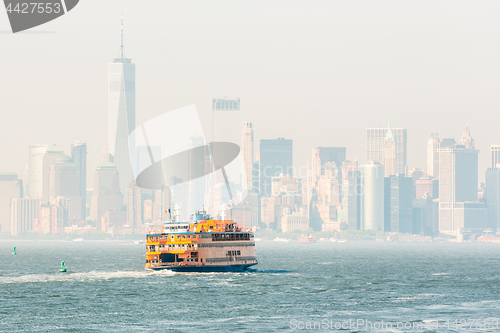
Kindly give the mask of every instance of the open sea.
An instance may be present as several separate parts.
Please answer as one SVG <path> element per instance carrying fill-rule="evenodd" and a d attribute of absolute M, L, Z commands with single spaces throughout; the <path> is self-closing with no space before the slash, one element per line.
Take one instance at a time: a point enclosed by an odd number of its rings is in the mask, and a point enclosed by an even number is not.
<path fill-rule="evenodd" d="M 144 271 L 146 245 L 135 245 L 133 241 L 90 242 L 0 241 L 0 332 L 265 332 L 286 331 L 337 331 L 352 332 L 369 331 L 392 332 L 500 332 L 500 244 L 452 243 L 320 243 L 314 244 L 258 242 L 256 247 L 259 264 L 246 273 L 181 273 Z M 67 273 L 59 273 L 60 263 L 66 261 Z M 13 246 L 17 246 L 17 255 L 11 255 Z"/>

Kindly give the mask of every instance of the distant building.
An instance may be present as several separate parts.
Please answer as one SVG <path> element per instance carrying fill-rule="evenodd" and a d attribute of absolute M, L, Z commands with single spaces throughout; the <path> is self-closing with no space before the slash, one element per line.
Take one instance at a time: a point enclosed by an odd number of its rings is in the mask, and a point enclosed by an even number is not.
<path fill-rule="evenodd" d="M 496 168 L 498 163 L 499 165 L 500 163 L 500 144 L 492 144 L 490 147 L 490 168 Z"/>
<path fill-rule="evenodd" d="M 420 210 L 419 214 L 421 219 L 420 234 L 426 236 L 437 237 L 439 234 L 439 206 L 438 199 L 434 199 L 427 193 L 419 199 L 414 200 L 414 208 L 419 206 Z"/>
<path fill-rule="evenodd" d="M 274 176 L 278 176 L 280 173 L 292 175 L 293 173 L 293 145 L 292 140 L 289 140 L 282 138 L 272 140 L 268 139 L 264 139 L 260 141 L 260 194 L 264 196 L 269 196 L 271 193 L 271 178 Z"/>
<path fill-rule="evenodd" d="M 101 221 L 101 217 L 109 210 L 122 210 L 122 199 L 119 184 L 119 178 L 118 171 L 115 165 L 111 163 L 103 163 L 98 166 L 94 174 L 94 190 L 92 198 L 91 209 L 90 214 L 91 220 L 96 222 L 96 226 L 99 228 Z"/>
<path fill-rule="evenodd" d="M 413 182 L 412 178 L 399 175 L 400 176 L 392 176 L 385 178 L 384 203 L 384 231 L 388 232 L 407 233 L 413 233 L 413 217 L 412 213 L 413 205 Z"/>
<path fill-rule="evenodd" d="M 339 222 L 345 222 L 348 230 L 358 230 L 361 226 L 361 220 L 360 222 L 361 214 L 360 210 L 361 208 L 361 196 L 362 190 L 361 186 L 360 173 L 357 169 L 357 161 L 345 161 L 342 166 L 343 170 L 342 199 L 342 209 L 338 211 L 337 216 Z"/>
<path fill-rule="evenodd" d="M 0 173 L 0 234 L 10 235 L 12 233 L 11 224 L 11 199 L 19 199 L 21 196 L 22 188 L 22 184 L 19 180 L 17 174 L 13 173 Z"/>
<path fill-rule="evenodd" d="M 463 133 L 463 136 L 459 142 L 459 146 L 460 145 L 467 149 L 474 149 L 474 141 L 470 134 L 470 130 L 468 126 L 467 125 Z"/>
<path fill-rule="evenodd" d="M 309 221 L 308 216 L 302 213 L 290 213 L 292 214 L 287 214 L 282 216 L 281 221 L 281 228 L 282 232 L 286 233 L 287 232 L 291 232 L 296 230 L 305 231 L 309 228 Z"/>
<path fill-rule="evenodd" d="M 57 197 L 47 206 L 50 207 L 50 219 L 51 225 L 50 227 L 51 233 L 60 233 L 64 232 L 65 228 L 70 227 L 70 222 L 73 218 L 74 214 L 72 212 L 72 200 L 64 197 Z"/>
<path fill-rule="evenodd" d="M 30 198 L 41 199 L 43 195 L 43 163 L 45 154 L 48 148 L 48 145 L 31 145 L 29 148 L 29 180 L 28 178 L 29 186 L 28 184 L 29 191 L 27 194 Z"/>
<path fill-rule="evenodd" d="M 338 229 L 340 224 L 337 220 L 337 213 L 338 207 L 329 205 L 323 202 L 317 202 L 309 205 L 309 223 L 311 228 L 315 231 L 334 231 L 331 229 Z"/>
<path fill-rule="evenodd" d="M 247 121 L 243 123 L 243 127 L 241 137 L 241 147 L 247 180 L 247 188 L 249 191 L 253 189 L 252 174 L 252 165 L 254 162 L 253 157 L 254 153 L 253 138 L 253 134 L 252 123 Z"/>
<path fill-rule="evenodd" d="M 438 137 L 438 133 L 431 133 L 431 136 L 428 141 L 427 146 L 427 175 L 435 178 L 439 178 L 439 155 L 438 150 L 440 147 L 440 141 Z"/>
<path fill-rule="evenodd" d="M 459 142 L 463 144 L 439 149 L 439 231 L 447 233 L 454 233 L 460 228 L 481 228 L 486 225 L 486 209 L 483 203 L 478 203 L 478 150 L 474 149 L 473 141 L 471 137 L 468 127 L 465 129 L 463 139 Z M 480 220 L 484 217 L 484 221 Z"/>
<path fill-rule="evenodd" d="M 252 190 L 259 192 L 260 186 L 260 161 L 256 161 L 252 163 Z"/>
<path fill-rule="evenodd" d="M 282 214 L 282 198 L 279 196 L 271 196 L 269 197 L 261 197 L 261 218 L 262 222 L 265 226 L 265 229 L 269 229 L 276 230 L 278 227 L 281 220 Z"/>
<path fill-rule="evenodd" d="M 11 226 L 10 230 L 12 235 L 16 236 L 24 232 L 30 232 L 35 231 L 34 224 L 35 220 L 39 218 L 40 199 L 26 198 L 16 198 L 11 200 L 11 216 L 10 218 L 11 222 Z"/>
<path fill-rule="evenodd" d="M 300 179 L 294 178 L 289 174 L 284 175 L 280 174 L 271 178 L 271 195 L 279 195 L 282 193 L 298 193 L 300 190 Z"/>
<path fill-rule="evenodd" d="M 384 231 L 384 176 L 385 174 L 383 165 L 377 162 L 369 162 L 360 168 L 361 172 L 362 196 L 362 229 Z"/>
<path fill-rule="evenodd" d="M 171 217 L 165 212 L 170 208 L 173 213 L 173 208 L 171 192 L 169 188 L 165 188 L 161 190 L 154 190 L 153 215 L 153 221 L 164 221 Z"/>
<path fill-rule="evenodd" d="M 241 121 L 240 102 L 240 98 L 229 98 L 226 97 L 222 98 L 214 98 L 212 101 L 212 142 L 231 142 L 240 145 L 241 131 Z"/>
<path fill-rule="evenodd" d="M 384 163 L 384 145 L 388 130 L 390 127 L 394 138 L 396 167 L 396 174 L 406 174 L 407 170 L 407 130 L 402 128 L 391 128 L 390 123 L 388 128 L 366 128 L 366 160 L 375 162 Z"/>
<path fill-rule="evenodd" d="M 53 145 L 47 149 L 44 155 L 43 160 L 42 183 L 43 187 L 42 196 L 42 203 L 45 204 L 50 201 L 49 186 L 50 187 L 49 177 L 50 173 L 50 168 L 59 157 L 65 156 L 63 150 L 56 146 L 57 145 Z"/>
<path fill-rule="evenodd" d="M 317 182 L 318 202 L 325 205 L 336 207 L 340 205 L 341 201 L 341 185 L 338 178 L 336 177 L 335 172 L 337 169 L 334 162 L 330 162 L 326 164 L 326 169 L 324 174 L 320 176 Z M 331 163 L 332 167 L 327 166 Z"/>
<path fill-rule="evenodd" d="M 116 233 L 120 234 L 125 233 L 132 233 L 129 231 L 133 230 L 130 227 L 128 228 L 129 232 L 123 232 L 127 222 L 127 216 L 126 211 L 118 210 L 107 210 L 101 217 L 100 226 L 100 230 L 106 232 L 110 234 L 114 234 Z"/>
<path fill-rule="evenodd" d="M 151 223 L 153 220 L 153 200 L 149 199 L 145 200 L 144 201 L 144 205 L 143 203 L 144 209 L 144 222 L 147 223 Z"/>
<path fill-rule="evenodd" d="M 440 148 L 451 148 L 455 147 L 456 143 L 454 139 L 452 138 L 444 138 L 440 143 Z"/>
<path fill-rule="evenodd" d="M 40 206 L 39 217 L 39 228 L 36 228 L 36 231 L 44 234 L 48 234 L 52 233 L 53 218 L 51 205 L 47 204 L 43 204 L 43 202 Z"/>
<path fill-rule="evenodd" d="M 130 59 L 124 56 L 123 35 L 123 21 L 122 19 L 120 57 L 115 59 L 108 66 L 108 154 L 107 161 L 114 163 L 119 174 L 119 186 L 121 195 L 125 197 L 129 183 L 133 180 L 133 176 L 130 155 L 129 144 L 129 135 L 135 128 L 136 123 L 135 118 L 135 93 L 136 89 L 135 70 L 135 66 Z M 130 144 L 135 147 L 135 141 Z"/>
<path fill-rule="evenodd" d="M 259 195 L 257 191 L 251 190 L 253 191 L 249 191 L 247 196 L 248 197 L 244 200 L 249 203 L 251 211 L 251 227 L 259 227 L 260 213 L 260 200 Z"/>
<path fill-rule="evenodd" d="M 312 149 L 312 177 L 317 178 L 325 173 L 325 164 L 334 162 L 336 167 L 334 174 L 340 182 L 342 178 L 342 170 L 341 168 L 342 164 L 346 158 L 346 147 L 320 147 Z"/>
<path fill-rule="evenodd" d="M 389 177 L 389 176 L 398 174 L 397 162 L 396 153 L 396 147 L 395 138 L 391 128 L 390 121 L 388 127 L 384 142 L 383 160 L 382 164 L 384 165 L 385 177 Z"/>
<path fill-rule="evenodd" d="M 77 141 L 71 147 L 71 156 L 73 160 L 77 167 L 78 172 L 79 186 L 79 195 L 82 199 L 82 207 L 80 219 L 83 220 L 86 218 L 86 182 L 87 182 L 86 178 L 87 168 L 86 163 L 87 147 L 86 143 L 84 143 Z"/>
<path fill-rule="evenodd" d="M 486 191 L 487 213 L 487 227 L 495 231 L 500 227 L 500 168 L 488 168 L 486 171 L 486 185 L 487 193 Z"/>
<path fill-rule="evenodd" d="M 248 201 L 242 201 L 233 208 L 232 212 L 233 216 L 232 217 L 235 222 L 240 223 L 243 228 L 249 228 L 253 226 L 252 223 L 252 208 L 249 203 Z"/>
<path fill-rule="evenodd" d="M 439 179 L 422 178 L 415 181 L 415 185 L 416 199 L 419 199 L 425 196 L 426 192 L 432 199 L 435 199 L 439 197 Z"/>
<path fill-rule="evenodd" d="M 143 220 L 142 217 L 142 189 L 134 183 L 130 184 L 127 190 L 127 214 L 126 216 L 127 222 L 126 222 L 129 227 L 134 229 L 138 234 L 142 229 Z"/>
<path fill-rule="evenodd" d="M 136 173 L 138 174 L 143 171 L 147 168 L 152 165 L 152 163 L 160 161 L 162 158 L 162 151 L 161 147 L 157 146 L 137 146 L 136 149 L 137 153 L 137 158 L 133 167 Z"/>
<path fill-rule="evenodd" d="M 83 205 L 84 198 L 80 196 L 80 187 L 79 170 L 77 166 L 69 156 L 62 155 L 56 159 L 49 169 L 49 201 L 52 203 L 56 198 L 61 197 L 71 200 L 70 219 L 80 221 L 85 213 L 85 209 Z"/>

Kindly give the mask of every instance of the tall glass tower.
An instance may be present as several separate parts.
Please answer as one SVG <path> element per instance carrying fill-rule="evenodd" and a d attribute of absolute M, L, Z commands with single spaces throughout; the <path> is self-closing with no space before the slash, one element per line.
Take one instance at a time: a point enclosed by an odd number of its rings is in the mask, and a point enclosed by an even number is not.
<path fill-rule="evenodd" d="M 86 171 L 87 173 L 86 166 L 86 162 L 87 148 L 86 144 L 78 141 L 71 145 L 71 150 L 72 158 L 78 169 L 78 180 L 79 196 L 82 201 L 81 218 L 84 219 L 86 218 Z"/>
<path fill-rule="evenodd" d="M 119 174 L 119 185 L 122 196 L 126 193 L 129 183 L 133 180 L 133 176 L 129 152 L 129 135 L 135 128 L 135 66 L 130 59 L 124 57 L 123 34 L 123 17 L 121 23 L 121 41 L 120 58 L 114 59 L 113 63 L 109 63 L 108 70 L 108 145 L 109 153 L 112 157 L 112 161 L 115 165 Z"/>

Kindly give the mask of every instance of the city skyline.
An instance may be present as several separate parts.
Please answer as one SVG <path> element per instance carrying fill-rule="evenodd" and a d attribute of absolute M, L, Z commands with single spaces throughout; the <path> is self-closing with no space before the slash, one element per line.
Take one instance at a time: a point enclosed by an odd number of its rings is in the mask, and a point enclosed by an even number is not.
<path fill-rule="evenodd" d="M 184 190 L 164 187 L 159 193 L 139 189 L 133 182 L 132 168 L 138 168 L 158 147 L 136 147 L 134 130 L 145 126 L 136 122 L 137 116 L 148 113 L 148 109 L 140 109 L 136 116 L 136 77 L 135 64 L 124 55 L 123 16 L 121 22 L 121 39 L 119 56 L 108 65 L 108 139 L 102 154 L 102 162 L 94 170 L 94 187 L 89 186 L 87 162 L 87 143 L 79 138 L 72 138 L 71 155 L 55 143 L 37 142 L 29 146 L 28 169 L 17 175 L 21 193 L 24 188 L 29 197 L 40 201 L 39 218 L 27 230 L 60 231 L 87 217 L 97 231 L 106 231 L 117 227 L 140 232 L 147 223 L 143 216 L 164 217 L 163 210 L 174 204 L 182 204 L 183 216 L 205 206 L 214 217 L 220 214 L 219 206 L 233 207 L 246 227 L 260 225 L 275 229 L 294 230 L 295 224 L 304 230 L 305 220 L 314 231 L 332 231 L 355 227 L 382 231 L 419 233 L 433 223 L 418 216 L 429 211 L 430 204 L 411 202 L 429 196 L 435 198 L 439 182 L 426 183 L 425 173 L 440 179 L 439 194 L 439 231 L 453 233 L 459 228 L 483 227 L 486 223 L 486 207 L 478 185 L 485 175 L 479 165 L 479 153 L 467 122 L 459 143 L 449 136 L 439 139 L 439 128 L 430 133 L 430 139 L 421 141 L 416 150 L 408 148 L 408 129 L 398 123 L 394 128 L 389 118 L 387 127 L 365 126 L 365 160 L 353 155 L 353 144 L 363 136 L 343 135 L 343 140 L 349 137 L 349 144 L 313 145 L 311 158 L 298 163 L 296 156 L 310 138 L 306 137 L 297 138 L 297 130 L 290 136 L 280 136 L 281 132 L 287 133 L 294 125 L 285 125 L 289 118 L 283 114 L 269 115 L 267 119 L 254 122 L 245 99 L 242 105 L 240 97 L 213 97 L 209 121 L 203 111 L 197 112 L 200 129 L 215 142 L 232 142 L 240 145 L 240 156 L 248 177 L 233 175 L 229 182 L 224 174 L 227 187 L 236 186 L 225 195 L 225 187 L 220 184 L 208 190 L 207 184 L 199 183 L 197 194 L 188 201 L 189 194 L 200 180 L 192 180 Z M 261 172 L 257 175 L 260 193 L 251 193 L 251 198 L 237 205 L 246 195 L 240 184 L 252 184 L 255 180 L 254 167 Z M 326 114 L 317 119 L 307 115 L 302 124 L 320 128 L 319 122 L 328 122 L 330 115 Z M 275 122 L 271 138 L 259 138 L 258 132 Z M 422 153 L 427 159 L 416 165 L 409 164 L 408 157 Z M 346 180 L 342 176 L 342 170 L 353 163 L 359 166 Z M 364 194 L 341 193 L 344 185 L 348 188 L 363 187 Z M 101 194 L 112 189 L 100 189 L 102 183 L 117 183 L 120 189 L 113 188 L 112 194 Z M 420 191 L 432 189 L 421 197 L 416 197 L 416 180 L 423 180 Z M 318 141 L 333 141 L 329 131 L 313 137 Z M 490 142 L 490 167 L 497 156 L 494 152 L 498 144 Z M 191 137 L 189 147 L 200 146 L 199 138 Z M 11 226 L 23 225 L 22 217 L 16 217 Z M 471 213 L 477 214 L 478 222 L 471 223 Z M 32 206 L 19 200 L 19 208 Z M 253 145 L 260 147 L 254 157 Z M 145 82 L 145 87 L 151 87 L 151 82 Z M 88 150 L 93 157 L 96 151 Z M 144 202 L 154 199 L 150 205 Z M 376 118 L 379 124 L 384 119 Z"/>

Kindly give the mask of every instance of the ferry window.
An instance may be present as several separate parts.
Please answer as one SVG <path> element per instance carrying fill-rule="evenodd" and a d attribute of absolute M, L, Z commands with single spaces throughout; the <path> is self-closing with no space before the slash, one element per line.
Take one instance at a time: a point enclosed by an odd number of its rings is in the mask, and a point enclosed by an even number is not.
<path fill-rule="evenodd" d="M 184 235 L 182 235 L 182 238 L 186 238 L 186 236 Z"/>
<path fill-rule="evenodd" d="M 239 249 L 237 252 L 237 255 L 240 255 L 241 254 Z"/>
<path fill-rule="evenodd" d="M 195 261 L 198 262 L 198 258 L 195 258 Z"/>

